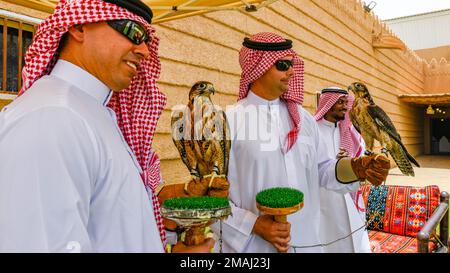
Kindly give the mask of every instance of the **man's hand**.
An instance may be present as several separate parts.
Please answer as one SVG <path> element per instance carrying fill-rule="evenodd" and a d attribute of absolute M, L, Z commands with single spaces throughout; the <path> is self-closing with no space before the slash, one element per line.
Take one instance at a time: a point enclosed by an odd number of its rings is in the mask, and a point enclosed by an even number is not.
<path fill-rule="evenodd" d="M 280 253 L 286 253 L 289 249 L 289 243 L 291 238 L 290 234 L 290 230 L 291 226 L 290 223 L 279 223 L 273 220 L 273 216 L 269 215 L 260 215 L 257 219 L 253 228 L 253 232 L 272 244 Z"/>
<path fill-rule="evenodd" d="M 187 193 L 190 196 L 210 196 L 227 198 L 229 193 L 229 183 L 226 178 L 222 177 L 215 177 L 209 176 L 198 180 L 194 180 L 194 179 L 190 181 L 187 187 Z M 213 180 L 211 183 L 211 178 Z"/>
<path fill-rule="evenodd" d="M 360 181 L 368 180 L 372 184 L 376 186 L 380 185 L 384 181 L 386 180 L 388 173 L 390 169 L 390 163 L 389 159 L 385 156 L 381 154 L 376 154 L 372 155 L 356 158 L 351 159 L 351 165 L 354 172 Z"/>
<path fill-rule="evenodd" d="M 182 242 L 177 242 L 177 244 L 173 246 L 172 252 L 175 253 L 210 253 L 213 248 L 214 248 L 215 240 L 211 238 L 207 238 L 204 243 L 199 245 L 189 246 L 186 245 Z"/>

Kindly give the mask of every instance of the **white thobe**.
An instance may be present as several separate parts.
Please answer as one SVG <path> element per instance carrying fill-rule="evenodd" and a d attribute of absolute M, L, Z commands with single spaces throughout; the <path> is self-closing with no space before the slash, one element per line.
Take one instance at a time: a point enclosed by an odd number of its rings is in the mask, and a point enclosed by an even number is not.
<path fill-rule="evenodd" d="M 359 212 L 349 192 L 356 191 L 359 187 L 359 182 L 348 184 L 348 186 L 339 190 L 327 189 L 326 187 L 320 189 L 321 203 L 321 230 L 322 240 L 324 243 L 331 242 L 341 238 L 345 238 L 325 247 L 325 252 L 344 252 L 348 253 L 359 252 L 370 252 L 370 246 L 367 232 L 365 228 L 361 228 L 365 223 L 365 214 Z M 330 159 L 335 158 L 339 151 L 341 139 L 340 134 L 339 123 L 333 123 L 321 118 L 321 120 L 317 121 L 321 137 L 326 147 L 325 152 Z M 364 203 L 361 195 L 358 200 L 358 206 L 364 209 Z M 357 231 L 351 236 L 346 237 L 354 231 Z M 364 143 L 362 143 L 361 147 L 364 152 Z"/>
<path fill-rule="evenodd" d="M 158 231 L 152 206 L 140 176 L 140 168 L 118 126 L 114 112 L 106 106 L 111 94 L 109 88 L 91 74 L 68 62 L 59 60 L 50 75 L 43 77 L 34 83 L 28 91 L 2 110 L 0 118 L 0 252 L 163 252 L 163 246 Z"/>
<path fill-rule="evenodd" d="M 227 118 L 229 122 L 232 140 L 228 176 L 230 183 L 230 198 L 232 205 L 232 215 L 222 223 L 223 252 L 276 252 L 275 248 L 261 237 L 251 233 L 257 217 L 261 214 L 256 207 L 255 195 L 259 192 L 270 187 L 290 187 L 300 190 L 304 195 L 304 207 L 299 211 L 286 217 L 291 224 L 291 245 L 304 248 L 296 248 L 296 252 L 322 252 L 321 246 L 307 247 L 321 244 L 319 231 L 320 221 L 320 202 L 319 187 L 326 185 L 331 188 L 339 188 L 344 185 L 335 180 L 335 166 L 336 160 L 327 158 L 321 140 L 316 122 L 310 114 L 300 106 L 298 107 L 301 118 L 301 129 L 297 141 L 288 153 L 284 154 L 282 150 L 287 134 L 291 130 L 292 124 L 286 104 L 278 99 L 273 101 L 264 100 L 250 91 L 247 97 L 239 102 L 227 111 Z M 215 234 L 220 234 L 220 224 L 216 223 L 213 227 Z M 289 252 L 294 252 L 294 248 L 290 248 Z"/>

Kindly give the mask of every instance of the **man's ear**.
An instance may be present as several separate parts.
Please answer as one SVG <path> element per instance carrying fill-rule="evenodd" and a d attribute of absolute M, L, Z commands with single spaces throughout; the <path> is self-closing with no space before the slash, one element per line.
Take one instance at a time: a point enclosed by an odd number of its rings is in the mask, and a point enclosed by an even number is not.
<path fill-rule="evenodd" d="M 84 40 L 85 29 L 85 25 L 75 25 L 71 27 L 70 27 L 68 31 L 69 35 L 75 40 L 79 42 L 83 42 Z"/>

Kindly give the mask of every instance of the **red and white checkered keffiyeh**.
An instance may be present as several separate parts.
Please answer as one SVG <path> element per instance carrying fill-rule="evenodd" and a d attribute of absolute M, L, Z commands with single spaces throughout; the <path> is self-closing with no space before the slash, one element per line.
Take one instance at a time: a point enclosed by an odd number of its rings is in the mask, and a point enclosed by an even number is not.
<path fill-rule="evenodd" d="M 286 102 L 291 119 L 293 122 L 293 127 L 286 137 L 286 142 L 283 150 L 286 154 L 295 143 L 299 134 L 301 125 L 300 115 L 298 111 L 298 105 L 303 103 L 304 77 L 304 63 L 294 50 L 290 49 L 278 51 L 263 51 L 248 48 L 244 46 L 240 52 L 239 60 L 242 71 L 240 82 L 239 101 L 247 96 L 251 84 L 262 76 L 274 65 L 277 60 L 287 56 L 293 56 L 294 66 L 293 65 L 294 73 L 289 82 L 289 88 L 280 98 Z M 286 40 L 277 34 L 264 32 L 253 35 L 250 39 L 251 41 L 267 43 L 274 43 L 285 42 Z"/>
<path fill-rule="evenodd" d="M 351 122 L 349 114 L 353 104 L 354 99 L 353 96 L 340 93 L 327 92 L 320 95 L 318 108 L 314 117 L 317 121 L 323 118 L 325 115 L 335 104 L 341 97 L 346 96 L 348 100 L 347 111 L 345 115 L 345 119 L 339 122 L 340 134 L 340 139 L 341 147 L 347 151 L 351 157 L 358 157 L 362 154 L 361 139 L 361 135 L 355 131 Z M 361 213 L 365 213 L 365 208 L 363 202 L 361 189 L 358 189 L 358 191 L 349 193 L 357 209 Z M 329 89 L 341 89 L 336 87 L 330 87 Z"/>
<path fill-rule="evenodd" d="M 317 121 L 323 118 L 328 111 L 333 107 L 340 98 L 344 96 L 348 98 L 347 111 L 345 115 L 345 119 L 339 122 L 340 134 L 340 139 L 341 147 L 347 151 L 351 157 L 360 156 L 362 151 L 361 146 L 361 136 L 355 130 L 350 119 L 349 113 L 352 107 L 354 99 L 351 95 L 346 95 L 341 93 L 336 93 L 328 92 L 320 95 L 319 104 L 314 117 Z"/>
<path fill-rule="evenodd" d="M 23 94 L 35 81 L 51 72 L 58 58 L 57 51 L 61 37 L 72 25 L 91 23 L 108 20 L 129 19 L 140 23 L 147 31 L 151 40 L 148 45 L 150 56 L 141 62 L 138 73 L 133 79 L 129 88 L 113 94 L 109 106 L 116 112 L 119 126 L 128 144 L 133 151 L 143 170 L 142 179 L 148 194 L 152 202 L 157 223 L 163 244 L 166 245 L 166 236 L 157 198 L 155 194 L 156 187 L 161 183 L 160 164 L 158 157 L 152 150 L 152 141 L 158 120 L 166 103 L 166 96 L 160 92 L 156 85 L 156 81 L 159 77 L 161 66 L 157 51 L 158 51 L 159 39 L 154 35 L 155 30 L 146 20 L 122 7 L 99 0 L 61 0 L 52 15 L 39 25 L 33 42 L 30 46 L 25 56 L 25 65 L 22 75 L 24 84 L 18 95 Z"/>

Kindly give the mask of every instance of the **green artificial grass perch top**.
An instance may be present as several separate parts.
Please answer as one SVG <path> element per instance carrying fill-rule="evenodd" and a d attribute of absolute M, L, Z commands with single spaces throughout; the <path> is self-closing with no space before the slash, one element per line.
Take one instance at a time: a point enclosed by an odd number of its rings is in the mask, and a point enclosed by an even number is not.
<path fill-rule="evenodd" d="M 214 197 L 208 196 L 201 196 L 197 197 L 179 197 L 166 199 L 163 203 L 162 206 L 166 208 L 173 209 L 189 209 L 202 210 L 217 209 L 226 208 L 230 207 L 229 202 L 227 198 Z"/>
<path fill-rule="evenodd" d="M 302 192 L 298 190 L 291 188 L 287 188 L 277 187 L 275 188 L 271 188 L 264 190 L 260 192 L 256 195 L 256 200 L 260 205 L 271 208 L 285 208 L 292 207 L 299 204 L 299 203 L 303 202 L 303 198 L 304 196 Z"/>

